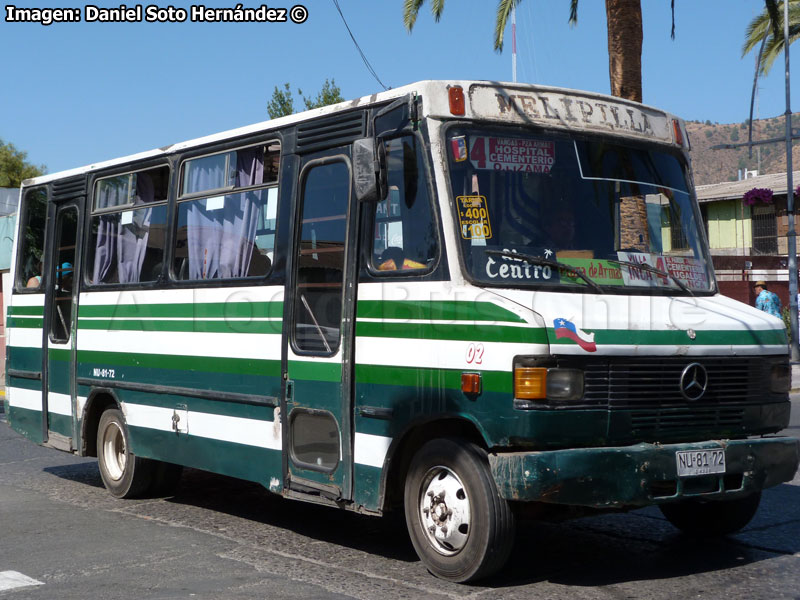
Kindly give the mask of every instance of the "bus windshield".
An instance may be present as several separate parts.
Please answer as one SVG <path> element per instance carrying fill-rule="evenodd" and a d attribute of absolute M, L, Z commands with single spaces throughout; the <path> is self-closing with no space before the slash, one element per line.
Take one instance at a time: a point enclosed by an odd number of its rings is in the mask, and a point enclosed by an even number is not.
<path fill-rule="evenodd" d="M 457 213 L 463 255 L 467 271 L 476 282 L 509 286 L 545 285 L 580 291 L 588 286 L 605 291 L 648 288 L 683 294 L 713 290 L 713 272 L 688 189 L 685 163 L 680 154 L 615 139 L 598 137 L 577 139 L 555 134 L 521 134 L 517 131 L 465 129 L 451 129 L 447 135 L 451 185 Z"/>

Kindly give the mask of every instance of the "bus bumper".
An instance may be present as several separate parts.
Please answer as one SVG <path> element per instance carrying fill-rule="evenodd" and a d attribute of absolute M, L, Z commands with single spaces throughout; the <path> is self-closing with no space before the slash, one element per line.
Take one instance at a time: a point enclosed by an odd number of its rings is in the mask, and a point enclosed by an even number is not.
<path fill-rule="evenodd" d="M 721 440 L 663 445 L 644 443 L 623 447 L 583 448 L 548 451 L 491 454 L 489 458 L 492 472 L 500 494 L 506 500 L 533 501 L 599 508 L 639 507 L 686 497 L 699 496 L 716 498 L 740 496 L 791 480 L 797 470 L 800 457 L 800 440 L 786 437 L 738 440 Z M 725 473 L 684 477 L 678 475 L 677 452 L 725 449 Z"/>

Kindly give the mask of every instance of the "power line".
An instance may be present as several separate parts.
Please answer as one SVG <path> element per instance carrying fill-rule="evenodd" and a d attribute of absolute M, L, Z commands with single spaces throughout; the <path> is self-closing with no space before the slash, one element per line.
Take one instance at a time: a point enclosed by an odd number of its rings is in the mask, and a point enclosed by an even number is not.
<path fill-rule="evenodd" d="M 376 80 L 383 88 L 384 90 L 388 90 L 387 86 L 384 85 L 371 65 L 355 38 L 344 16 L 337 0 L 333 0 L 333 2 L 342 19 L 349 34 L 361 57 L 368 70 Z"/>

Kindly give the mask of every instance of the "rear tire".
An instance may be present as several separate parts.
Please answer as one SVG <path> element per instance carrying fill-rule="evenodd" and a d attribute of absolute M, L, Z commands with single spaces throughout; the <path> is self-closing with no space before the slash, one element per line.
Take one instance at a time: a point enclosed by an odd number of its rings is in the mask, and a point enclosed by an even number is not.
<path fill-rule="evenodd" d="M 746 526 L 757 512 L 761 496 L 760 491 L 747 496 L 731 500 L 706 500 L 692 499 L 659 505 L 660 510 L 670 523 L 685 533 L 702 536 L 723 536 L 737 532 Z"/>
<path fill-rule="evenodd" d="M 456 582 L 472 581 L 489 576 L 500 569 L 507 562 L 514 540 L 514 519 L 508 502 L 500 496 L 489 468 L 486 452 L 476 445 L 457 439 L 441 439 L 431 441 L 424 445 L 413 458 L 406 478 L 404 500 L 407 527 L 416 552 L 429 571 L 438 577 Z"/>
<path fill-rule="evenodd" d="M 129 434 L 122 412 L 117 409 L 107 409 L 101 416 L 98 428 L 97 439 L 97 449 L 100 472 L 104 485 L 113 496 L 119 498 L 132 498 L 142 496 L 152 484 L 154 463 L 145 459 L 137 457 L 130 452 Z"/>

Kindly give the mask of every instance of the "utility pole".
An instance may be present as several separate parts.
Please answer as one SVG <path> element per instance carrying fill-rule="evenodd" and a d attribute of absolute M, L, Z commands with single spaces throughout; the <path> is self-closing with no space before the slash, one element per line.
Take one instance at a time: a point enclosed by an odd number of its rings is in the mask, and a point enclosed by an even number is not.
<path fill-rule="evenodd" d="M 786 106 L 785 119 L 785 132 L 787 176 L 787 202 L 788 224 L 787 241 L 788 251 L 789 292 L 791 343 L 791 360 L 795 362 L 800 361 L 800 347 L 798 337 L 798 305 L 797 301 L 798 285 L 795 220 L 794 215 L 794 197 L 792 155 L 792 118 L 790 98 L 789 7 L 789 0 L 784 0 L 784 39 Z"/>
<path fill-rule="evenodd" d="M 517 81 L 517 57 L 516 34 L 516 9 L 515 5 L 512 9 L 512 80 L 515 84 Z"/>

